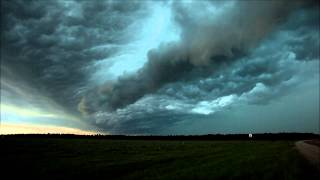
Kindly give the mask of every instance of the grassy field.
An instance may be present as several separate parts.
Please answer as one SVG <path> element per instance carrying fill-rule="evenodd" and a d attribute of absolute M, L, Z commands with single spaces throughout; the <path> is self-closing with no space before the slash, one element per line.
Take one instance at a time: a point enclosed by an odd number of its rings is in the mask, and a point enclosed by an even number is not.
<path fill-rule="evenodd" d="M 11 176 L 36 176 L 44 178 L 48 177 L 53 178 L 70 178 L 83 177 L 113 179 L 260 179 L 318 179 L 319 173 L 300 156 L 294 147 L 294 141 L 160 141 L 126 140 L 83 139 L 37 138 L 6 138 L 2 137 L 0 140 L 1 153 L 0 158 L 2 175 L 7 174 Z"/>

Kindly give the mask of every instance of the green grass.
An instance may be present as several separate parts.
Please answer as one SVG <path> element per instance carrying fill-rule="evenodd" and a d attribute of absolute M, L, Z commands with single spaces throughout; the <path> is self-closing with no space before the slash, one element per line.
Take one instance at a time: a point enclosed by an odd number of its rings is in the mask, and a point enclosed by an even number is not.
<path fill-rule="evenodd" d="M 18 175 L 57 178 L 64 178 L 86 177 L 110 179 L 260 179 L 318 179 L 319 173 L 303 159 L 294 147 L 294 141 L 173 141 L 113 140 L 89 139 L 19 138 L 1 138 L 0 143 L 1 150 L 0 160 L 2 167 L 2 173 L 9 174 L 12 176 Z"/>

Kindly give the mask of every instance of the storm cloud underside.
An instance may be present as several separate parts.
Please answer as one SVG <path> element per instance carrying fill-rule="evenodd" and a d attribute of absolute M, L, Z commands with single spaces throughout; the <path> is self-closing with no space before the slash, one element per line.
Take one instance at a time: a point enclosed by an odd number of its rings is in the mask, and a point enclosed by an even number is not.
<path fill-rule="evenodd" d="M 16 111 L 25 113 L 27 108 L 31 117 L 45 118 L 39 123 L 52 124 L 66 124 L 82 128 L 95 127 L 106 132 L 135 134 L 202 133 L 220 132 L 218 133 L 293 131 L 318 132 L 319 103 L 319 3 L 314 1 L 169 1 L 22 1 L 2 1 L 1 74 L 1 119 L 20 118 L 12 115 Z M 277 114 L 267 119 L 270 113 Z M 299 110 L 300 116 L 294 115 Z M 266 124 L 262 128 L 258 124 Z"/>

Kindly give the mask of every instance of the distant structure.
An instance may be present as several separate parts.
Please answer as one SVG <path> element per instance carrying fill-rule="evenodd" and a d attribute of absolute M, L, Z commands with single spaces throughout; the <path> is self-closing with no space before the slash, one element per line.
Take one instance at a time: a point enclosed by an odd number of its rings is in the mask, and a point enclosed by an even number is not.
<path fill-rule="evenodd" d="M 249 138 L 253 138 L 253 136 L 250 132 L 249 137 Z"/>

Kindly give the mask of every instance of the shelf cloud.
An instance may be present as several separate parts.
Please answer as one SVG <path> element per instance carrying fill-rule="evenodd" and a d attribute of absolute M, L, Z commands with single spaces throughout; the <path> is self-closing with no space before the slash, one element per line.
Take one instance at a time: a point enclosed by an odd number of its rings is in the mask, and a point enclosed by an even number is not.
<path fill-rule="evenodd" d="M 228 125 L 218 119 L 228 119 L 233 112 L 243 109 L 238 117 L 239 121 L 248 122 L 248 116 L 255 124 L 257 116 L 249 116 L 254 109 L 268 109 L 270 105 L 293 102 L 295 94 L 301 93 L 301 89 L 307 89 L 305 100 L 312 96 L 319 99 L 319 81 L 319 2 L 315 1 L 182 1 L 61 1 L 6 1 L 2 2 L 1 89 L 1 103 L 7 107 L 26 107 L 52 113 L 63 112 L 68 117 L 75 117 L 88 126 L 92 126 L 109 133 L 141 134 L 196 133 L 205 133 L 211 130 L 191 129 L 202 124 L 213 124 L 211 131 L 219 131 Z M 320 110 L 305 109 L 309 125 L 303 127 L 302 131 L 316 131 L 310 124 L 316 123 Z M 288 132 L 299 121 L 287 119 L 279 115 L 287 125 L 281 129 Z M 272 131 L 277 125 L 277 119 L 267 121 L 271 123 L 263 131 Z M 254 127 L 248 123 L 238 128 L 234 128 L 234 132 L 244 131 Z M 295 107 L 283 108 L 283 114 L 290 114 Z M 311 101 L 315 108 L 320 102 Z M 62 123 L 70 123 L 67 117 Z"/>

